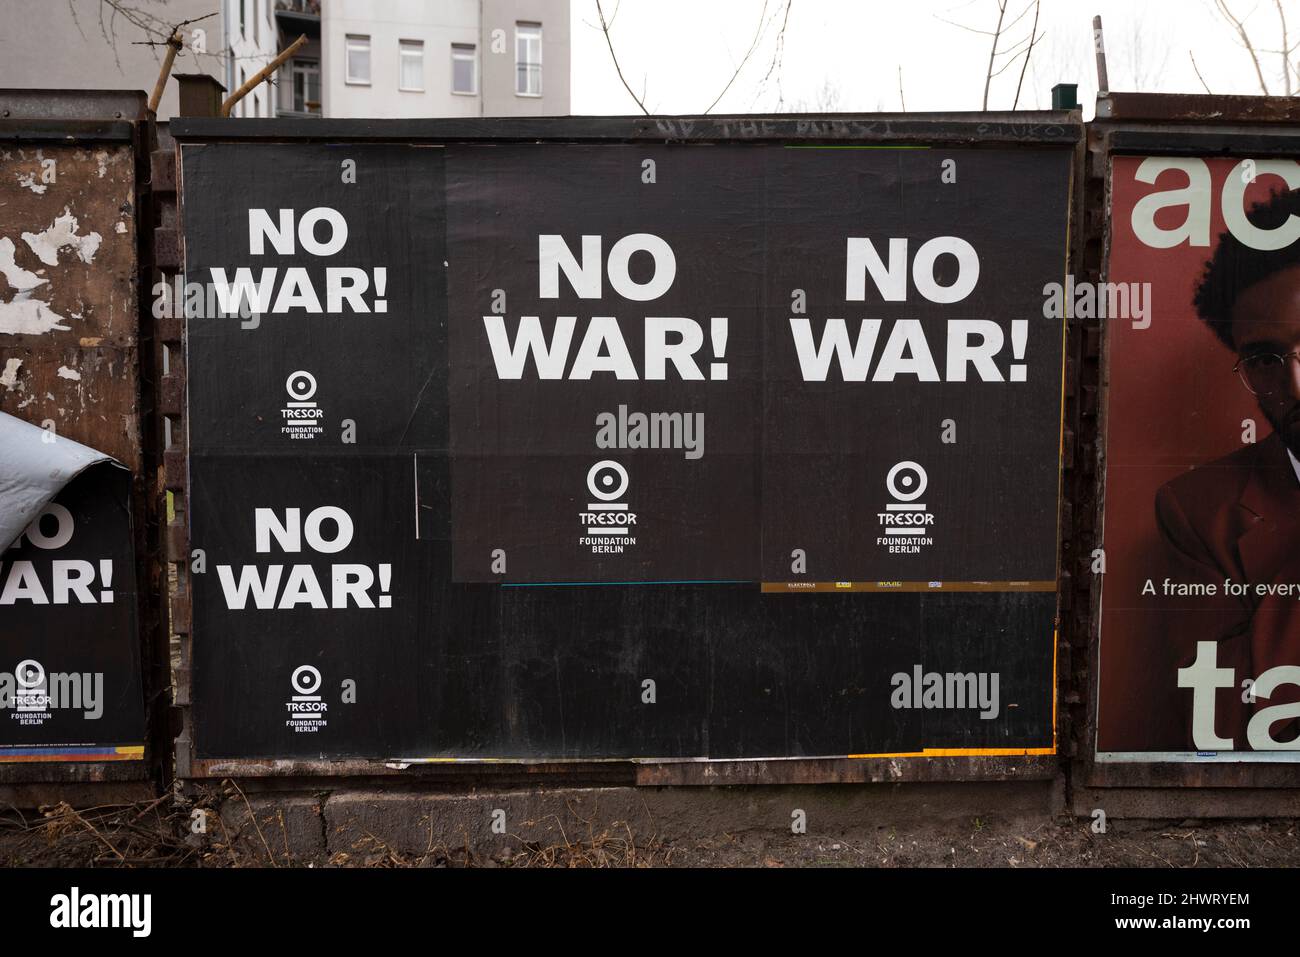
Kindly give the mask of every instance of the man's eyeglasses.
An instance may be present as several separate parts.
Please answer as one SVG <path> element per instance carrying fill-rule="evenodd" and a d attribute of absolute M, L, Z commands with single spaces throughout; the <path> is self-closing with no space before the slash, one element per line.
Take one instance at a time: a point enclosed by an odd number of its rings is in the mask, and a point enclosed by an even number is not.
<path fill-rule="evenodd" d="M 1257 353 L 1240 359 L 1232 369 L 1240 376 L 1247 389 L 1257 396 L 1265 397 L 1286 389 L 1288 384 L 1289 366 L 1288 360 L 1295 360 L 1300 364 L 1300 349 L 1283 355 L 1268 353 Z"/>

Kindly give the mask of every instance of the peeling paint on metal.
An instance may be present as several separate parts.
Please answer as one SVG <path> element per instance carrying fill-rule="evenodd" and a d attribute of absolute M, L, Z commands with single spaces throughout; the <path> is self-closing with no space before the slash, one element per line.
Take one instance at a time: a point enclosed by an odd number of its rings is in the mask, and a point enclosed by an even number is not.
<path fill-rule="evenodd" d="M 10 358 L 5 361 L 3 373 L 0 373 L 0 385 L 3 385 L 7 391 L 13 391 L 17 384 L 17 376 L 23 360 L 16 358 Z"/>
<path fill-rule="evenodd" d="M 65 207 L 63 214 L 56 218 L 52 225 L 40 233 L 23 232 L 22 239 L 44 264 L 52 266 L 58 265 L 58 253 L 63 248 L 71 246 L 83 263 L 92 263 L 102 241 L 101 234 L 92 231 L 83 236 L 77 236 L 78 218 L 71 214 L 70 208 Z"/>
<path fill-rule="evenodd" d="M 50 309 L 47 303 L 28 298 L 28 294 L 22 294 L 13 301 L 8 303 L 0 303 L 0 334 L 29 335 L 42 334 L 56 330 L 69 331 L 71 326 L 62 324 L 64 317 Z"/>
<path fill-rule="evenodd" d="M 34 193 L 38 195 L 42 195 L 47 191 L 47 186 L 36 182 L 34 173 L 30 172 L 25 174 L 18 174 L 17 179 L 20 187 L 29 189 Z"/>
<path fill-rule="evenodd" d="M 17 265 L 15 258 L 16 247 L 12 240 L 7 237 L 0 237 L 0 273 L 12 288 L 21 294 L 49 281 Z"/>
<path fill-rule="evenodd" d="M 136 182 L 137 164 L 130 145 L 43 145 L 40 157 L 34 147 L 0 143 L 0 238 L 10 238 L 15 266 L 6 268 L 16 279 L 22 266 L 24 290 L 0 277 L 0 373 L 11 356 L 22 360 L 14 390 L 0 386 L 0 410 L 38 424 L 52 419 L 60 435 L 106 452 L 142 475 L 138 396 L 138 270 Z M 29 173 L 47 189 L 42 195 L 18 186 L 18 179 Z M 43 169 L 50 169 L 50 160 L 57 162 L 57 176 L 42 184 Z"/>

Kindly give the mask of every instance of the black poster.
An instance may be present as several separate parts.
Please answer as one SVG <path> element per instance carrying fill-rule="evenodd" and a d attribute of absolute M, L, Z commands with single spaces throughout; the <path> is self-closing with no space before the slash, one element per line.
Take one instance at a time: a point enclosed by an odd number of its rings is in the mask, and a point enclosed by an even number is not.
<path fill-rule="evenodd" d="M 1041 319 L 1041 288 L 1065 260 L 1066 152 L 797 150 L 774 146 L 292 144 L 184 145 L 185 301 L 187 332 L 195 745 L 198 757 L 372 758 L 406 762 L 455 758 L 717 758 L 1051 750 L 1054 614 L 1055 517 L 1060 405 L 1060 322 Z M 883 560 L 875 542 L 884 468 L 907 458 L 930 473 L 924 503 L 944 524 L 941 542 L 918 558 Z M 978 252 L 981 276 L 966 297 L 951 303 L 846 296 L 847 240 L 869 237 L 882 258 L 866 288 L 915 277 L 915 259 L 933 254 L 926 292 L 958 283 L 958 258 L 926 242 L 958 236 Z M 802 368 L 836 318 L 869 353 L 863 380 L 808 379 Z M 940 379 L 898 369 L 889 383 L 875 376 L 900 321 L 920 322 Z M 1004 331 L 998 348 L 971 333 L 966 354 L 986 375 L 948 376 L 952 320 L 988 322 Z M 899 579 L 899 594 L 764 595 L 761 581 L 822 591 L 870 577 Z M 998 211 L 1014 191 L 1003 179 L 1033 184 L 1043 197 Z M 864 318 L 880 322 L 874 353 L 858 335 Z M 957 443 L 943 441 L 944 418 L 957 419 Z M 914 354 L 894 346 L 895 367 Z M 957 183 L 942 180 L 955 156 Z"/>
<path fill-rule="evenodd" d="M 724 146 L 703 148 L 542 145 L 514 147 L 463 147 L 452 154 L 448 169 L 449 298 L 455 571 L 465 581 L 609 582 L 754 580 L 757 576 L 760 543 L 758 462 L 763 352 L 766 150 Z"/>
<path fill-rule="evenodd" d="M 773 203 L 765 277 L 770 290 L 762 422 L 763 576 L 765 580 L 898 581 L 945 587 L 981 582 L 1055 589 L 1064 318 L 1044 316 L 1044 287 L 1064 281 L 1070 156 L 1060 151 L 772 150 L 769 177 L 782 202 Z"/>
<path fill-rule="evenodd" d="M 433 660 L 421 648 L 424 600 L 436 587 L 435 558 L 448 521 L 436 490 L 445 489 L 447 428 L 442 149 L 351 144 L 344 146 L 186 146 L 183 153 L 187 231 L 185 282 L 172 298 L 184 306 L 187 327 L 195 716 L 199 754 L 367 754 L 417 751 L 428 726 L 419 716 L 421 689 Z"/>
<path fill-rule="evenodd" d="M 455 573 L 459 580 L 532 582 L 783 581 L 1033 582 L 1054 590 L 1063 319 L 1043 317 L 1043 287 L 1063 276 L 1070 157 L 1062 152 L 888 149 L 533 145 L 465 147 L 452 152 L 447 173 Z"/>
<path fill-rule="evenodd" d="M 61 490 L 10 548 L 0 551 L 0 761 L 50 760 L 71 761 L 140 760 L 143 756 L 144 724 L 134 552 L 129 500 L 130 473 L 114 463 L 90 466 Z"/>

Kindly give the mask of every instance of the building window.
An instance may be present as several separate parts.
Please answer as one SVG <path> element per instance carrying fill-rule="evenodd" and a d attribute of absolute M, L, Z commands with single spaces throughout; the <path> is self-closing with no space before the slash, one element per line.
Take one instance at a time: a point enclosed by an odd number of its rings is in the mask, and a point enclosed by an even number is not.
<path fill-rule="evenodd" d="M 294 59 L 291 69 L 293 103 L 292 108 L 295 113 L 320 113 L 320 79 L 319 62 Z"/>
<path fill-rule="evenodd" d="M 423 69 L 423 60 L 424 46 L 423 41 L 401 40 L 399 44 L 399 90 L 420 92 L 424 90 Z"/>
<path fill-rule="evenodd" d="M 246 4 L 247 0 L 239 0 L 239 19 L 240 33 L 241 37 L 246 37 Z"/>
<path fill-rule="evenodd" d="M 247 117 L 248 111 L 248 100 L 245 98 L 237 104 L 240 116 Z M 247 75 L 245 69 L 241 68 L 239 73 L 240 79 L 238 88 L 242 89 L 245 85 L 247 81 Z"/>
<path fill-rule="evenodd" d="M 259 5 L 261 0 L 253 0 L 254 9 L 253 22 L 253 40 L 255 45 L 260 45 L 260 19 L 261 15 Z"/>
<path fill-rule="evenodd" d="M 518 22 L 516 26 L 516 91 L 518 95 L 531 96 L 540 96 L 542 92 L 542 28 L 540 23 Z"/>
<path fill-rule="evenodd" d="M 345 83 L 369 85 L 371 81 L 370 37 L 363 35 L 347 35 L 345 46 Z"/>
<path fill-rule="evenodd" d="M 259 95 L 255 93 L 253 96 L 254 117 L 258 119 L 261 115 L 261 108 Z"/>
<path fill-rule="evenodd" d="M 452 43 L 451 48 L 452 76 L 452 92 L 456 94 L 473 95 L 477 93 L 477 46 L 472 44 L 462 44 Z"/>

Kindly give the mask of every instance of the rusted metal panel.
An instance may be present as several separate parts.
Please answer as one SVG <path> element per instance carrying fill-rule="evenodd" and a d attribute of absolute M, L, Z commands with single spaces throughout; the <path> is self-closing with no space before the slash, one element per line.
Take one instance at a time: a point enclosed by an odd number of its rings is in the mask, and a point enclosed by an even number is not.
<path fill-rule="evenodd" d="M 1059 766 L 1053 755 L 1004 757 L 930 757 L 920 761 L 901 758 L 858 759 L 818 758 L 761 761 L 593 762 L 520 761 L 407 763 L 358 760 L 329 761 L 236 759 L 208 759 L 192 761 L 190 776 L 197 778 L 246 777 L 408 777 L 424 782 L 435 780 L 468 783 L 512 775 L 531 782 L 598 778 L 646 786 L 707 786 L 948 781 L 1051 780 L 1059 776 Z"/>
<path fill-rule="evenodd" d="M 147 115 L 147 98 L 142 90 L 57 90 L 1 89 L 0 94 L 0 119 L 32 119 L 51 120 L 63 125 L 72 120 L 106 119 L 135 121 L 144 120 Z"/>
<path fill-rule="evenodd" d="M 154 380 L 159 407 L 158 460 L 158 484 L 168 497 L 169 507 L 161 518 L 160 536 L 163 546 L 159 561 L 163 581 L 161 589 L 167 624 L 164 633 L 173 707 L 167 717 L 166 742 L 173 756 L 172 772 L 181 779 L 191 776 L 191 606 L 187 495 L 188 473 L 185 410 L 186 380 L 183 305 L 172 300 L 172 308 L 154 314 Z M 155 228 L 152 233 L 153 263 L 152 282 L 177 290 L 182 253 L 179 229 L 178 152 L 168 133 L 150 155 L 151 179 L 159 185 L 152 195 Z M 193 77 L 181 82 L 181 113 L 204 101 L 213 85 Z M 218 108 L 221 97 L 212 92 L 211 110 Z"/>
<path fill-rule="evenodd" d="M 7 287 L 0 299 L 0 369 L 5 369 L 0 409 L 107 453 L 138 474 L 141 462 L 138 410 L 137 331 L 138 294 L 135 219 L 135 159 L 130 146 L 79 147 L 47 146 L 39 148 L 0 146 L 0 182 L 6 185 L 0 213 L 0 265 Z"/>
<path fill-rule="evenodd" d="M 182 412 L 185 400 L 184 387 L 178 376 L 163 376 L 160 391 L 160 406 L 159 410 L 162 414 L 170 416 L 179 416 Z"/>
<path fill-rule="evenodd" d="M 165 487 L 169 490 L 180 491 L 184 489 L 186 478 L 185 465 L 186 461 L 183 449 L 174 448 L 167 451 L 164 455 L 164 475 Z"/>
<path fill-rule="evenodd" d="M 1209 155 L 1231 151 L 1240 156 L 1279 156 L 1292 157 L 1300 152 L 1300 136 L 1292 129 L 1253 130 L 1234 126 L 1198 126 L 1169 131 L 1146 129 L 1118 129 L 1108 133 L 1105 138 L 1109 154 L 1128 153 L 1171 155 Z"/>
<path fill-rule="evenodd" d="M 580 141 L 729 142 L 793 141 L 906 143 L 923 142 L 984 146 L 1042 143 L 1071 144 L 1081 140 L 1083 131 L 1078 111 L 1020 111 L 1014 112 L 791 115 L 787 114 L 760 115 L 668 117 L 601 117 L 380 120 L 178 118 L 170 121 L 171 134 L 179 141 L 291 140 L 344 141 Z"/>
<path fill-rule="evenodd" d="M 1059 776 L 1059 765 L 1055 756 L 1030 756 L 1009 757 L 928 757 L 922 760 L 902 758 L 846 759 L 811 759 L 723 762 L 682 762 L 637 765 L 637 785 L 711 786 L 728 785 L 842 783 L 883 783 L 892 782 L 1048 780 Z"/>
<path fill-rule="evenodd" d="M 114 142 L 129 143 L 133 141 L 136 127 L 128 121 L 106 120 L 99 119 L 66 121 L 41 119 L 11 120 L 0 118 L 0 143 L 19 145 L 30 145 L 34 148 L 41 145 L 101 145 Z"/>
<path fill-rule="evenodd" d="M 159 150 L 150 154 L 150 181 L 151 189 L 157 198 L 159 194 L 176 192 L 175 158 L 174 151 Z"/>
<path fill-rule="evenodd" d="M 180 238 L 175 228 L 161 227 L 154 231 L 154 258 L 155 264 L 160 270 L 173 271 L 179 269 L 181 260 L 180 255 Z"/>
<path fill-rule="evenodd" d="M 1236 96 L 1205 94 L 1123 93 L 1112 92 L 1098 98 L 1096 106 L 1097 120 L 1130 122 L 1143 121 L 1192 124 L 1205 123 L 1294 123 L 1300 120 L 1300 103 L 1290 97 Z"/>
<path fill-rule="evenodd" d="M 0 98 L 0 220 L 0 409 L 113 456 L 132 470 L 131 501 L 142 645 L 148 650 L 150 629 L 156 621 L 156 572 L 150 562 L 149 521 L 154 511 L 145 475 L 148 461 L 146 432 L 152 400 L 143 403 L 140 370 L 140 221 L 143 180 L 138 151 L 149 127 L 139 121 L 138 96 L 11 91 Z M 49 761 L 0 768 L 0 783 L 49 782 L 25 789 L 4 788 L 16 800 L 38 792 L 63 800 L 77 788 L 99 787 L 98 794 L 111 782 L 135 781 L 132 793 L 150 791 L 149 764 L 160 756 L 155 743 L 144 757 L 105 764 Z M 156 710 L 159 694 L 152 655 L 146 649 L 145 712 Z"/>

